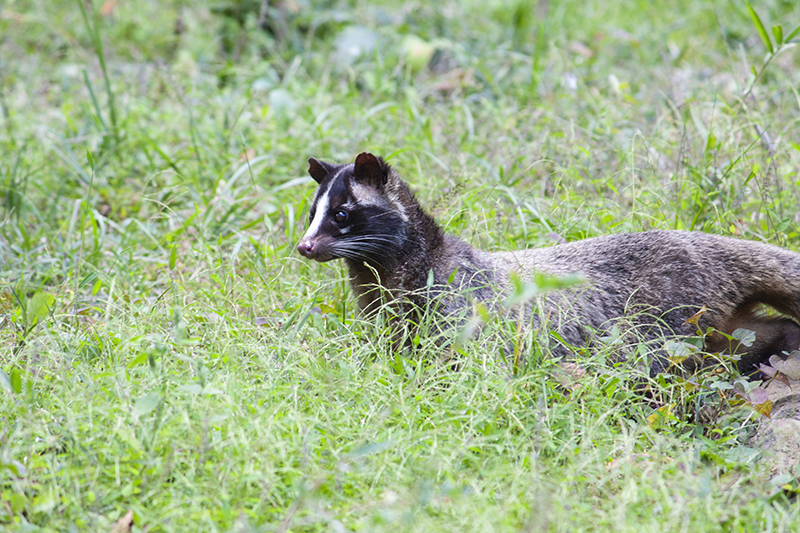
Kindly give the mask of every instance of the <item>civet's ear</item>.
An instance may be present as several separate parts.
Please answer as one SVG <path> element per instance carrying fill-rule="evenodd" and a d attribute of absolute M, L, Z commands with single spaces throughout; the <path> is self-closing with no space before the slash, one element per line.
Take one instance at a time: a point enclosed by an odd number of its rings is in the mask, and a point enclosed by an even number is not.
<path fill-rule="evenodd" d="M 370 153 L 365 152 L 358 155 L 355 161 L 354 170 L 354 177 L 356 181 L 373 187 L 379 189 L 388 181 L 388 175 L 384 170 L 384 165 L 379 158 Z"/>
<path fill-rule="evenodd" d="M 308 173 L 319 185 L 330 174 L 334 167 L 330 164 L 319 161 L 313 157 L 308 160 L 309 166 Z"/>

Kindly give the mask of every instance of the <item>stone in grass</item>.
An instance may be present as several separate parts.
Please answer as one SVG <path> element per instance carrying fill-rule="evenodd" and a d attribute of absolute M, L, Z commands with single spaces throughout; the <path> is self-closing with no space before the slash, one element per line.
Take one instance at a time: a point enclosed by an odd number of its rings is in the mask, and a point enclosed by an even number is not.
<path fill-rule="evenodd" d="M 773 405 L 769 418 L 760 416 L 759 426 L 755 434 L 750 440 L 749 445 L 764 452 L 763 464 L 772 474 L 787 474 L 796 478 L 800 477 L 800 380 L 794 379 L 772 381 L 766 388 Z"/>

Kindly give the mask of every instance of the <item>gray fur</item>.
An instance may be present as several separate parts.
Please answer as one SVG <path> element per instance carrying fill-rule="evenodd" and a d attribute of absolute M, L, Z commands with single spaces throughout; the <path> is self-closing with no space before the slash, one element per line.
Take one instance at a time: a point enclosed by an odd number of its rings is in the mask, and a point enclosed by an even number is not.
<path fill-rule="evenodd" d="M 350 196 L 348 205 L 359 205 L 353 191 L 363 192 L 369 186 L 370 205 L 383 209 L 374 221 L 377 229 L 385 216 L 403 223 L 388 226 L 372 239 L 384 250 L 380 255 L 359 254 L 357 250 L 368 250 L 368 235 L 347 241 L 345 237 L 321 230 L 316 235 L 306 235 L 297 248 L 307 257 L 322 260 L 344 256 L 349 268 L 352 285 L 364 310 L 374 311 L 385 298 L 400 304 L 405 312 L 423 307 L 436 294 L 445 294 L 438 302 L 440 312 L 447 317 L 469 309 L 473 300 L 495 302 L 509 291 L 510 276 L 515 275 L 524 280 L 539 272 L 559 277 L 579 273 L 588 281 L 582 285 L 547 293 L 532 320 L 537 324 L 546 319 L 548 327 L 558 332 L 561 339 L 553 348 L 554 355 L 569 357 L 573 349 L 591 345 L 596 334 L 603 334 L 620 318 L 629 317 L 648 340 L 674 335 L 692 335 L 710 328 L 729 334 L 739 327 L 756 331 L 757 342 L 751 347 L 739 347 L 741 371 L 751 373 L 772 353 L 800 348 L 800 254 L 773 245 L 696 232 L 680 231 L 656 231 L 611 235 L 544 248 L 494 253 L 476 250 L 458 238 L 444 234 L 432 218 L 423 211 L 410 190 L 393 169 L 370 154 L 360 154 L 354 166 L 334 167 Z M 722 350 L 728 341 L 717 333 L 705 339 L 708 350 Z M 654 375 L 669 365 L 664 357 L 657 357 L 650 370 Z M 761 309 L 764 304 L 791 318 L 767 317 Z M 686 322 L 703 306 L 708 307 L 696 326 Z M 383 184 L 375 176 L 378 160 L 385 172 Z M 322 175 L 314 177 L 326 190 L 334 187 Z M 339 246 L 348 253 L 329 253 Z M 320 169 L 319 163 L 313 159 L 312 170 Z M 428 283 L 432 271 L 433 285 Z"/>

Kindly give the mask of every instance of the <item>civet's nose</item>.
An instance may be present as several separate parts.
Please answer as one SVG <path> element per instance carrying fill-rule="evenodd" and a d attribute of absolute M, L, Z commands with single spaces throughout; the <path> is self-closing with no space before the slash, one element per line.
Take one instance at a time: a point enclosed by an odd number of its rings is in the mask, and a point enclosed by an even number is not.
<path fill-rule="evenodd" d="M 313 241 L 307 239 L 303 239 L 297 246 L 298 252 L 302 255 L 310 259 L 314 259 L 316 255 L 317 251 L 315 245 Z"/>

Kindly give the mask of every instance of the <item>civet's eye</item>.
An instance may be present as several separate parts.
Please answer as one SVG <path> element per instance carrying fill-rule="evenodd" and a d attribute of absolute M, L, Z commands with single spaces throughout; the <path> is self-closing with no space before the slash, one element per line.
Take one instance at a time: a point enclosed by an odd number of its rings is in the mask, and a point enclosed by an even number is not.
<path fill-rule="evenodd" d="M 338 210 L 334 215 L 334 220 L 337 224 L 341 224 L 345 222 L 347 219 L 347 213 L 342 210 Z"/>

